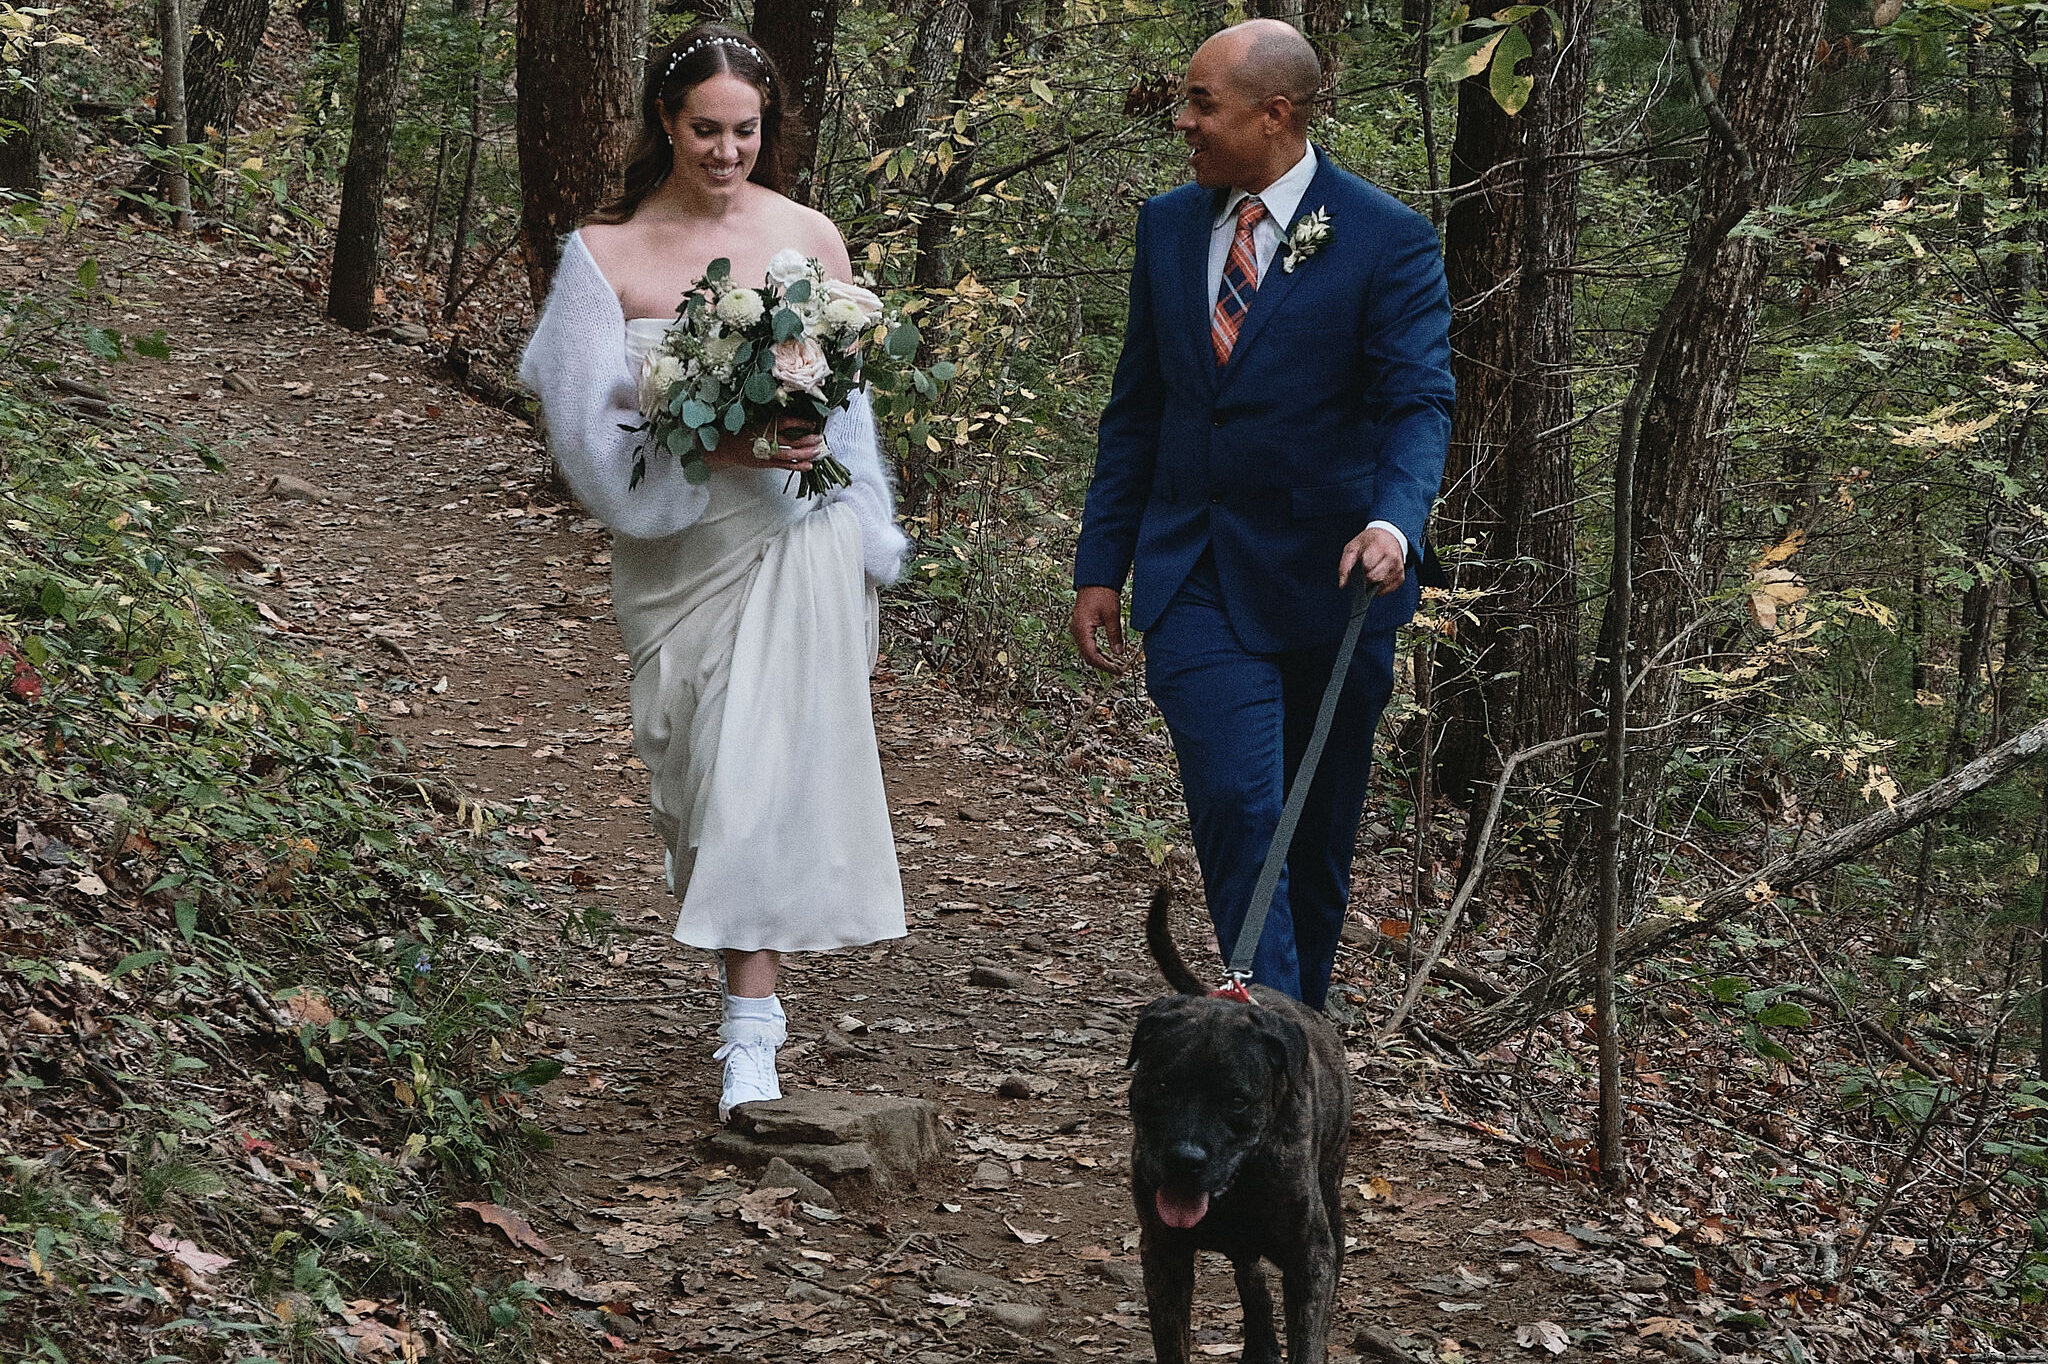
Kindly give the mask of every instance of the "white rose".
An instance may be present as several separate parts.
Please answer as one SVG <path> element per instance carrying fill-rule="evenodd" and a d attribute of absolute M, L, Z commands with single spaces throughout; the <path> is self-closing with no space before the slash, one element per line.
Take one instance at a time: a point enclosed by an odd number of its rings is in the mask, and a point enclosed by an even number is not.
<path fill-rule="evenodd" d="M 821 278 L 822 273 L 809 258 L 793 248 L 785 248 L 773 257 L 767 267 L 767 280 L 784 289 L 801 279 L 815 282 Z"/>
<path fill-rule="evenodd" d="M 824 384 L 831 376 L 830 358 L 816 340 L 806 336 L 777 343 L 773 347 L 773 377 L 787 388 L 821 396 Z"/>
<path fill-rule="evenodd" d="M 736 288 L 727 292 L 720 297 L 715 306 L 715 312 L 720 321 L 737 328 L 747 328 L 760 320 L 766 308 L 759 291 L 745 288 Z"/>
<path fill-rule="evenodd" d="M 863 328 L 879 323 L 883 312 L 882 302 L 874 293 L 859 285 L 835 279 L 826 282 L 823 287 L 827 318 L 835 316 L 834 304 L 848 304 L 858 310 L 860 319 L 859 326 Z"/>
<path fill-rule="evenodd" d="M 684 365 L 678 358 L 665 352 L 657 351 L 650 354 L 644 364 L 639 383 L 640 408 L 643 414 L 651 420 L 666 404 L 673 388 L 684 376 Z"/>

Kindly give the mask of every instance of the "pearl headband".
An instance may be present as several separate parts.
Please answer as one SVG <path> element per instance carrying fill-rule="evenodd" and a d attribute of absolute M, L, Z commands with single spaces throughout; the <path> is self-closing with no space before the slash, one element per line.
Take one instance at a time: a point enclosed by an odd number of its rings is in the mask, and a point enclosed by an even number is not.
<path fill-rule="evenodd" d="M 761 53 L 753 45 L 740 38 L 716 35 L 701 38 L 672 55 L 662 78 L 664 85 L 684 59 L 706 46 L 721 45 L 740 49 L 759 59 Z"/>

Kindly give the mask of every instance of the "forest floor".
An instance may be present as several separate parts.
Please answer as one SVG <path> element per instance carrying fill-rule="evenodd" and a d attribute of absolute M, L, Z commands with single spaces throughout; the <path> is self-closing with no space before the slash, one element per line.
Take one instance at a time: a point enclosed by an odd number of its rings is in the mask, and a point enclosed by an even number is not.
<path fill-rule="evenodd" d="M 1002 717 L 913 674 L 901 650 L 884 657 L 874 703 L 913 932 L 900 942 L 789 960 L 782 992 L 792 1023 L 782 1062 L 786 1088 L 920 1096 L 937 1102 L 953 1144 L 950 1166 L 913 1188 L 826 1210 L 748 1202 L 756 1178 L 715 1149 L 717 987 L 705 957 L 675 943 L 642 767 L 631 756 L 625 656 L 608 608 L 608 536 L 544 489 L 542 448 L 530 427 L 463 394 L 425 349 L 338 330 L 299 284 L 260 256 L 93 230 L 63 241 L 5 243 L 0 274 L 55 277 L 90 248 L 119 306 L 109 325 L 169 333 L 174 357 L 105 367 L 97 377 L 135 410 L 196 429 L 227 464 L 194 492 L 212 501 L 212 543 L 241 553 L 246 591 L 272 629 L 353 678 L 359 706 L 418 766 L 498 809 L 525 846 L 518 868 L 561 920 L 616 916 L 599 947 L 561 941 L 535 1024 L 566 1068 L 529 1103 L 555 1145 L 530 1159 L 507 1202 L 538 1234 L 524 1246 L 469 1222 L 444 1229 L 474 1261 L 542 1286 L 535 1344 L 547 1360 L 1149 1358 L 1129 1190 L 1123 1065 L 1133 1016 L 1163 989 L 1141 945 L 1141 912 L 1158 872 L 1128 848 L 1107 851 L 1073 815 L 1087 800 L 1085 773 L 1019 744 Z M 1713 1248 L 1749 1237 L 1755 1264 L 1805 1264 L 1836 1227 L 1749 1231 L 1701 1211 L 1604 1198 L 1555 1171 L 1420 1051 L 1369 1046 L 1363 1024 L 1350 1038 L 1357 1097 L 1346 1194 L 1351 1242 L 1333 1337 L 1339 1358 L 1760 1357 L 1766 1311 L 1798 1310 L 1798 1290 L 1733 1272 Z M 1203 1355 L 1236 1356 L 1240 1336 L 1227 1266 L 1203 1266 L 1195 1316 Z M 1369 1017 L 1401 989 L 1401 973 L 1355 944 L 1341 958 L 1339 991 Z M 1805 1357 L 1873 1358 L 1887 1349 L 1808 1298 Z M 1390 911 L 1412 853 L 1392 842 L 1358 861 L 1359 914 Z M 975 983 L 976 967 L 1017 974 L 1021 989 Z"/>

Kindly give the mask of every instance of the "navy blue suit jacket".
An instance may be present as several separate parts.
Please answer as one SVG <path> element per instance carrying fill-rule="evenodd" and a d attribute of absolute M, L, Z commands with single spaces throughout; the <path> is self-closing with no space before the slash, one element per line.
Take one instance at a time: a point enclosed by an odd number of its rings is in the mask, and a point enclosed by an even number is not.
<path fill-rule="evenodd" d="M 1289 273 L 1277 254 L 1256 292 L 1227 365 L 1213 363 L 1207 264 L 1211 229 L 1224 195 L 1189 184 L 1151 199 L 1140 210 L 1124 347 L 1099 429 L 1098 455 L 1076 554 L 1075 585 L 1121 588 L 1134 569 L 1130 621 L 1140 632 L 1153 627 L 1205 548 L 1212 549 L 1230 623 L 1246 649 L 1266 653 L 1329 644 L 1342 635 L 1350 608 L 1335 579 L 1342 546 L 1376 519 L 1399 526 L 1411 546 L 1411 582 L 1377 600 L 1366 629 L 1395 629 L 1414 609 L 1413 567 L 1424 543 L 1426 515 L 1441 485 L 1454 393 L 1448 342 L 1449 306 L 1439 240 L 1429 221 L 1376 187 L 1336 167 L 1322 149 L 1296 217 L 1325 209 L 1331 238 Z"/>

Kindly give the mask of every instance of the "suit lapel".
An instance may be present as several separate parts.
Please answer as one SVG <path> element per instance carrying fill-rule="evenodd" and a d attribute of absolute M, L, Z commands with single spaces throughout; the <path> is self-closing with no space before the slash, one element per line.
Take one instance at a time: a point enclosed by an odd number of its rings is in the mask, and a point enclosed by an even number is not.
<path fill-rule="evenodd" d="M 1191 362 L 1213 388 L 1217 371 L 1210 339 L 1214 300 L 1207 277 L 1210 240 L 1220 195 L 1211 193 L 1191 197 L 1193 209 L 1183 228 L 1185 234 L 1179 254 L 1184 275 L 1185 313 L 1190 320 L 1184 333 L 1192 343 Z"/>
<path fill-rule="evenodd" d="M 1305 261 L 1293 272 L 1286 271 L 1283 262 L 1286 254 L 1285 239 L 1290 236 L 1296 221 L 1325 204 L 1332 184 L 1330 163 L 1327 154 L 1318 149 L 1316 171 L 1297 205 L 1293 218 L 1283 225 L 1283 243 L 1261 281 L 1243 321 L 1229 361 L 1219 377 L 1219 383 L 1226 383 L 1241 365 L 1243 357 L 1255 342 L 1265 323 L 1272 317 L 1305 274 L 1313 270 L 1313 260 Z"/>

